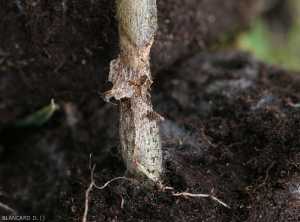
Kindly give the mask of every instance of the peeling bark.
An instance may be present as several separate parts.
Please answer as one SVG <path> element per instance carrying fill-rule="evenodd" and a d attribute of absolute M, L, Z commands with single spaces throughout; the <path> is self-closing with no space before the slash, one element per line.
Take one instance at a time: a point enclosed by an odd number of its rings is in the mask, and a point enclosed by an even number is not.
<path fill-rule="evenodd" d="M 134 175 L 138 177 L 144 176 L 156 183 L 160 184 L 162 172 L 162 162 L 161 145 L 158 128 L 158 123 L 163 122 L 163 118 L 153 111 L 150 95 L 147 90 L 152 83 L 149 60 L 149 52 L 154 40 L 155 32 L 157 28 L 157 9 L 155 0 L 117 0 L 117 14 L 119 29 L 119 35 L 120 53 L 117 59 L 111 61 L 110 68 L 109 79 L 113 84 L 112 89 L 105 94 L 107 101 L 112 97 L 120 101 L 120 120 L 119 133 L 123 159 L 128 170 Z"/>

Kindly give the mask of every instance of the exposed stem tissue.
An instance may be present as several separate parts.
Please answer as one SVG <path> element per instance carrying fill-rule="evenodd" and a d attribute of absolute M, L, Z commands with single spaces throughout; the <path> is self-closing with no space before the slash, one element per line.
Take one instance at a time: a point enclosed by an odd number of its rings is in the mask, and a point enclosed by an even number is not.
<path fill-rule="evenodd" d="M 149 61 L 149 54 L 157 27 L 157 15 L 156 0 L 116 0 L 117 10 L 117 14 L 119 29 L 119 35 L 120 53 L 117 59 L 113 60 L 110 65 L 109 81 L 113 83 L 112 89 L 105 94 L 107 101 L 112 97 L 120 101 L 120 122 L 119 131 L 122 154 L 126 167 L 134 176 L 141 177 L 146 177 L 160 186 L 162 171 L 162 162 L 161 145 L 158 128 L 158 124 L 165 119 L 153 111 L 150 95 L 148 89 L 152 83 Z"/>

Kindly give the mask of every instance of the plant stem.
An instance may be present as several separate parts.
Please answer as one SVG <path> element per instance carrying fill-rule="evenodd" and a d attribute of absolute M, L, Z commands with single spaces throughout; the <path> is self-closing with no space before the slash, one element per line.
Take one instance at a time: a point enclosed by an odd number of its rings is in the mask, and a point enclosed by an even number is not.
<path fill-rule="evenodd" d="M 105 94 L 106 99 L 113 97 L 120 101 L 120 122 L 119 131 L 122 154 L 126 167 L 134 176 L 139 177 L 144 176 L 156 183 L 160 183 L 162 172 L 162 162 L 161 145 L 158 128 L 158 123 L 163 122 L 163 118 L 155 112 L 153 112 L 152 104 L 150 100 L 150 95 L 147 90 L 152 83 L 149 61 L 149 54 L 157 27 L 157 15 L 156 0 L 116 0 L 117 8 L 117 15 L 119 27 L 119 33 L 120 53 L 117 59 L 111 62 L 110 67 L 109 81 L 113 82 L 113 88 Z"/>

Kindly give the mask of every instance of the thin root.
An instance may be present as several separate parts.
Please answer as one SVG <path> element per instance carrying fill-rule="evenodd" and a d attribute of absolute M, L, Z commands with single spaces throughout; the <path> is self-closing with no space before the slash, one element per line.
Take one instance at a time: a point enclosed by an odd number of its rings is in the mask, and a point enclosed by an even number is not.
<path fill-rule="evenodd" d="M 100 187 L 95 184 L 93 185 L 98 189 L 103 189 L 110 183 L 116 180 L 121 179 L 128 180 L 134 182 L 136 182 L 134 180 L 124 177 L 118 177 L 116 178 L 115 178 L 107 182 L 101 187 Z"/>
<path fill-rule="evenodd" d="M 93 180 L 86 191 L 85 200 L 85 209 L 83 219 L 83 220 L 81 221 L 86 222 L 86 219 L 88 211 L 88 203 L 89 193 L 94 185 L 94 181 Z"/>
<path fill-rule="evenodd" d="M 98 189 L 104 189 L 107 185 L 113 181 L 120 179 L 131 180 L 129 181 L 135 182 L 134 180 L 124 177 L 118 177 L 111 180 L 107 182 L 101 187 L 97 186 L 95 183 L 94 179 L 94 175 L 95 163 L 91 171 L 91 182 L 87 190 L 86 189 L 85 200 L 85 209 L 82 222 L 83 221 L 84 222 L 88 221 L 86 219 L 88 211 L 88 202 L 89 194 L 93 187 L 97 188 Z M 90 156 L 90 158 L 91 160 L 92 153 Z M 91 161 L 90 161 L 90 165 L 91 165 Z M 1 202 L 0 205 L 1 207 Z"/>
<path fill-rule="evenodd" d="M 172 187 L 165 187 L 165 189 L 172 190 L 172 195 L 175 196 L 185 196 L 198 197 L 202 197 L 204 198 L 209 197 L 211 198 L 220 204 L 230 209 L 230 206 L 226 204 L 222 201 L 215 197 L 210 194 L 194 194 L 186 192 L 176 193 L 173 191 L 175 189 Z"/>
<path fill-rule="evenodd" d="M 269 171 L 273 166 L 276 162 L 275 160 L 267 169 L 266 174 L 266 176 L 263 182 L 254 189 L 251 194 L 253 194 L 257 189 L 265 184 L 267 180 L 269 175 Z"/>
<path fill-rule="evenodd" d="M 172 187 L 165 187 L 157 177 L 151 173 L 142 165 L 136 160 L 135 155 L 135 150 L 134 153 L 134 160 L 138 169 L 142 171 L 148 178 L 149 179 L 156 183 L 158 187 L 161 191 L 165 191 L 167 189 L 172 190 L 172 195 L 175 196 L 183 196 L 200 197 L 209 197 L 211 198 L 220 204 L 230 209 L 230 207 L 226 204 L 217 198 L 209 194 L 194 194 L 185 192 L 179 193 L 174 193 L 174 188 Z"/>
<path fill-rule="evenodd" d="M 12 211 L 10 212 L 15 213 L 17 212 L 8 206 L 0 202 L 0 207 L 8 211 Z"/>
<path fill-rule="evenodd" d="M 175 196 L 185 196 L 198 197 L 202 197 L 204 198 L 209 197 L 225 207 L 230 209 L 230 206 L 226 204 L 222 201 L 215 197 L 210 194 L 194 194 L 186 192 L 176 193 L 174 192 L 174 188 L 172 187 L 166 187 L 160 182 L 156 176 L 151 173 L 142 165 L 137 161 L 135 160 L 137 166 L 139 170 L 141 170 L 148 178 L 149 179 L 156 183 L 159 189 L 163 191 L 166 190 L 172 190 L 172 195 Z M 134 182 L 136 182 L 134 180 L 124 177 L 117 177 L 107 182 L 102 186 L 100 187 L 95 184 L 94 179 L 94 173 L 95 165 L 94 165 L 91 171 L 91 182 L 87 190 L 86 189 L 85 202 L 85 209 L 83 218 L 82 222 L 86 222 L 86 219 L 88 211 L 88 202 L 89 194 L 92 188 L 94 187 L 98 189 L 103 189 L 110 183 L 116 180 L 121 179 L 128 180 Z M 124 202 L 123 197 L 122 199 L 121 208 L 123 208 Z M 89 157 L 91 158 L 92 153 Z M 91 166 L 91 162 L 90 160 L 90 164 Z M 1 207 L 1 202 L 0 205 Z"/>

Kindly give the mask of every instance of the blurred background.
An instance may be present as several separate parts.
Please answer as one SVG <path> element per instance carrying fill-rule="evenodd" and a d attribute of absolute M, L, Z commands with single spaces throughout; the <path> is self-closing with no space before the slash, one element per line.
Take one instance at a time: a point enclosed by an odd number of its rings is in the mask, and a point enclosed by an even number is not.
<path fill-rule="evenodd" d="M 300 0 L 262 0 L 257 3 L 254 8 L 256 16 L 254 16 L 250 24 L 250 29 L 247 31 L 240 34 L 236 40 L 236 47 L 241 50 L 249 52 L 262 61 L 274 65 L 281 65 L 287 69 L 291 69 L 296 71 L 300 71 Z"/>

